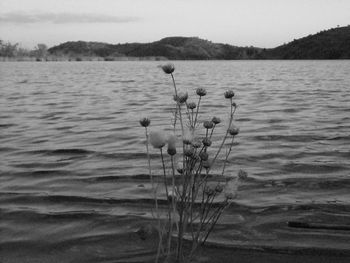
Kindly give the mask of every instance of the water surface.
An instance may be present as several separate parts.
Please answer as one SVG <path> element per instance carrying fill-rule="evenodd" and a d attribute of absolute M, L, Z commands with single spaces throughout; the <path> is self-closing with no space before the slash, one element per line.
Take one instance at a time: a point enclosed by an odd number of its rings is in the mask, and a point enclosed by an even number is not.
<path fill-rule="evenodd" d="M 0 109 L 0 227 L 3 261 L 30 259 L 35 261 L 40 255 L 63 262 L 82 257 L 93 262 L 102 261 L 112 257 L 131 258 L 150 253 L 129 238 L 142 224 L 152 220 L 150 212 L 152 207 L 144 141 L 144 131 L 137 123 L 141 116 L 150 116 L 153 129 L 170 129 L 173 109 L 171 79 L 158 68 L 159 62 L 76 62 L 30 63 L 0 63 L 1 86 Z M 211 241 L 245 246 L 264 245 L 287 247 L 309 247 L 339 249 L 349 249 L 350 231 L 290 229 L 285 222 L 290 220 L 332 224 L 350 224 L 350 88 L 350 61 L 236 61 L 184 62 L 178 61 L 176 65 L 175 77 L 180 90 L 187 91 L 193 100 L 197 100 L 194 91 L 197 87 L 207 88 L 208 94 L 202 102 L 201 121 L 214 116 L 227 120 L 229 108 L 222 92 L 230 88 L 236 92 L 235 101 L 239 106 L 234 122 L 241 129 L 226 171 L 234 175 L 241 168 L 249 172 L 249 179 L 242 187 L 237 200 L 225 213 L 212 237 Z M 159 165 L 159 152 L 152 151 L 153 166 Z M 227 129 L 223 125 L 220 131 Z"/>

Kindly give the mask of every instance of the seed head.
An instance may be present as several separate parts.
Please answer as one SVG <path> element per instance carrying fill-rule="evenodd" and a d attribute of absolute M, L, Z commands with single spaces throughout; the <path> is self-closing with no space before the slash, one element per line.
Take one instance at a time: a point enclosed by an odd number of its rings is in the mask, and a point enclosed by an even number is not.
<path fill-rule="evenodd" d="M 200 159 L 203 161 L 207 161 L 208 159 L 208 153 L 204 152 L 201 152 L 199 155 Z"/>
<path fill-rule="evenodd" d="M 221 193 L 222 192 L 224 188 L 223 185 L 219 184 L 215 187 L 215 191 L 218 193 Z"/>
<path fill-rule="evenodd" d="M 236 126 L 231 126 L 228 130 L 228 131 L 230 135 L 234 136 L 238 135 L 239 131 L 239 128 L 235 127 Z"/>
<path fill-rule="evenodd" d="M 183 163 L 181 162 L 180 161 L 177 165 L 177 169 L 178 173 L 182 174 L 183 172 Z"/>
<path fill-rule="evenodd" d="M 145 118 L 140 119 L 140 121 L 139 121 L 141 125 L 141 126 L 146 127 L 148 127 L 150 123 L 150 119 L 145 117 Z"/>
<path fill-rule="evenodd" d="M 214 125 L 215 124 L 211 121 L 204 121 L 203 126 L 207 129 L 212 129 Z"/>
<path fill-rule="evenodd" d="M 204 190 L 204 192 L 207 196 L 211 196 L 215 194 L 215 189 L 214 188 L 210 186 L 206 186 Z"/>
<path fill-rule="evenodd" d="M 230 98 L 234 97 L 235 94 L 234 93 L 232 90 L 227 90 L 229 91 L 225 91 L 224 95 L 226 99 L 232 99 Z"/>
<path fill-rule="evenodd" d="M 235 198 L 236 196 L 236 194 L 234 193 L 225 193 L 225 197 L 227 200 L 231 200 Z"/>
<path fill-rule="evenodd" d="M 212 121 L 215 125 L 220 123 L 221 121 L 221 119 L 217 117 L 213 117 L 212 120 Z"/>
<path fill-rule="evenodd" d="M 247 179 L 248 175 L 249 174 L 245 171 L 241 169 L 240 169 L 238 173 L 238 175 L 239 179 L 243 180 Z"/>
<path fill-rule="evenodd" d="M 194 151 L 192 147 L 185 149 L 184 154 L 185 156 L 189 157 L 193 157 L 194 155 Z"/>
<path fill-rule="evenodd" d="M 162 65 L 161 67 L 164 72 L 164 73 L 169 74 L 173 73 L 175 69 L 174 65 L 171 63 L 167 63 L 169 64 Z"/>
<path fill-rule="evenodd" d="M 174 135 L 170 135 L 168 138 L 168 146 L 167 153 L 172 156 L 176 154 L 176 136 Z"/>
<path fill-rule="evenodd" d="M 192 110 L 193 109 L 197 108 L 196 107 L 196 103 L 192 102 L 190 102 L 187 104 L 187 108 Z"/>
<path fill-rule="evenodd" d="M 206 137 L 206 138 L 203 139 L 202 142 L 204 146 L 209 147 L 210 147 L 212 143 L 210 139 Z"/>
<path fill-rule="evenodd" d="M 193 136 L 190 132 L 186 132 L 183 137 L 183 143 L 187 145 L 191 144 L 193 140 Z"/>
<path fill-rule="evenodd" d="M 188 93 L 186 92 L 180 92 L 179 94 L 178 92 L 177 101 L 180 103 L 185 103 L 187 101 L 188 97 Z"/>
<path fill-rule="evenodd" d="M 205 96 L 207 93 L 205 89 L 203 88 L 197 88 L 196 93 L 198 96 Z"/>
<path fill-rule="evenodd" d="M 204 161 L 202 162 L 202 166 L 206 169 L 209 169 L 211 166 L 209 160 Z"/>
<path fill-rule="evenodd" d="M 202 142 L 197 138 L 198 139 L 194 139 L 191 144 L 194 148 L 198 148 L 202 146 Z"/>
<path fill-rule="evenodd" d="M 161 149 L 166 143 L 166 138 L 164 134 L 165 133 L 159 132 L 151 132 L 149 137 L 151 145 L 155 148 Z"/>

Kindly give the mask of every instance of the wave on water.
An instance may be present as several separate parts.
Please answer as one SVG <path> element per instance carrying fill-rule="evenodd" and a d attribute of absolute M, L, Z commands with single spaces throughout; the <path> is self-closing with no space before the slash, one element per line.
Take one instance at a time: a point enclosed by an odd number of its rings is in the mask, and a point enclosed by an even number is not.
<path fill-rule="evenodd" d="M 85 262 L 111 262 L 115 259 L 135 261 L 154 255 L 154 242 L 145 243 L 135 234 L 142 224 L 153 223 L 152 210 L 154 204 L 148 167 L 144 131 L 139 125 L 139 118 L 147 116 L 151 118 L 150 131 L 164 129 L 170 133 L 173 105 L 169 80 L 159 72 L 158 62 L 98 63 L 70 63 L 1 63 L 2 80 L 0 104 L 0 173 L 1 261 L 18 262 Z M 239 62 L 221 61 L 199 62 L 178 61 L 176 74 L 180 74 L 178 88 L 192 95 L 197 86 L 206 88 L 208 93 L 201 102 L 203 114 L 210 118 L 217 116 L 223 119 L 227 118 L 225 101 L 223 95 L 226 89 L 234 87 L 238 106 L 235 124 L 241 128 L 227 166 L 227 172 L 236 176 L 238 169 L 245 169 L 250 176 L 241 186 L 236 200 L 224 213 L 209 241 L 225 246 L 309 248 L 320 249 L 349 250 L 350 232 L 341 230 L 303 229 L 289 227 L 287 222 L 349 225 L 350 203 L 349 125 L 347 125 L 349 108 L 350 65 L 348 61 L 273 61 Z M 162 180 L 159 150 L 150 147 L 153 179 Z M 165 207 L 164 190 L 159 187 L 160 208 Z M 223 181 L 216 173 L 209 180 L 214 183 Z M 212 149 L 219 146 L 219 138 L 214 137 Z M 219 126 L 217 131 L 225 133 L 227 127 Z M 170 160 L 165 156 L 168 169 Z"/>

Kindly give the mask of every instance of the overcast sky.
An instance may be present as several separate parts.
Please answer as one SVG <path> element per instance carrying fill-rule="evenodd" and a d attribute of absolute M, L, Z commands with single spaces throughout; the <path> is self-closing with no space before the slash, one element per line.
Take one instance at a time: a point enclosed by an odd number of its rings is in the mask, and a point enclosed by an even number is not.
<path fill-rule="evenodd" d="M 12 42 L 19 42 L 23 47 L 32 48 L 38 43 L 45 43 L 50 46 L 69 41 L 83 40 L 88 41 L 98 41 L 112 43 L 139 42 L 152 42 L 168 36 L 195 36 L 217 42 L 241 46 L 274 47 L 298 38 L 340 25 L 345 26 L 350 24 L 350 0 L 171 0 L 24 0 L 0 0 L 0 39 Z"/>

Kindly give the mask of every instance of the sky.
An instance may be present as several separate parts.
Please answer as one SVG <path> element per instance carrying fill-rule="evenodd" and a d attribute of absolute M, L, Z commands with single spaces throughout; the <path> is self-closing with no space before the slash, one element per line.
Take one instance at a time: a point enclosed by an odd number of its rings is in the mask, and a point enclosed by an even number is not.
<path fill-rule="evenodd" d="M 39 43 L 44 43 L 50 47 L 68 41 L 95 41 L 113 43 L 140 42 L 144 43 L 156 41 L 168 36 L 176 36 L 197 37 L 220 43 L 225 43 L 238 46 L 252 46 L 268 48 L 277 46 L 322 30 L 350 24 L 350 0 L 171 0 L 25 0 L 0 0 L 0 39 L 14 43 L 19 42 L 24 48 L 32 48 Z"/>

